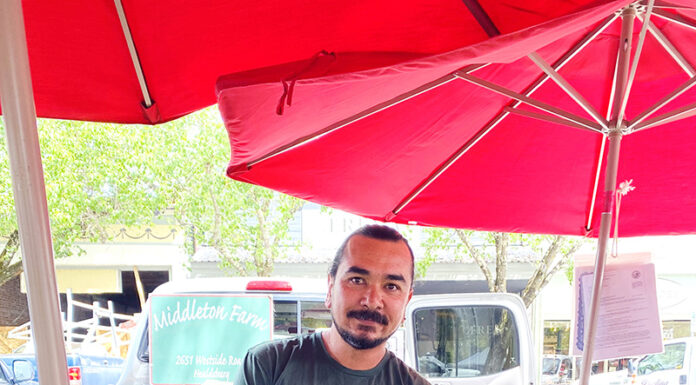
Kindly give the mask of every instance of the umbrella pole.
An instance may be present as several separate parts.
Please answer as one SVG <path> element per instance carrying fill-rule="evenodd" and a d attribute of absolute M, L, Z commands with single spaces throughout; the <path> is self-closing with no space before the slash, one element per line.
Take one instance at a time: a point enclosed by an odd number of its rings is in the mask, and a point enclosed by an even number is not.
<path fill-rule="evenodd" d="M 612 218 L 621 140 L 625 126 L 625 121 L 618 121 L 622 104 L 627 96 L 629 77 L 630 56 L 634 21 L 636 13 L 634 7 L 628 6 L 621 13 L 622 27 L 620 42 L 617 58 L 614 83 L 615 97 L 612 103 L 612 117 L 608 133 L 609 147 L 605 172 L 603 205 L 600 220 L 600 224 L 591 298 L 590 305 L 586 310 L 584 329 L 585 334 L 584 340 L 580 381 L 580 385 L 589 385 L 589 381 L 591 370 L 602 285 Z"/>
<path fill-rule="evenodd" d="M 0 4 L 0 96 L 5 127 L 19 233 L 33 338 L 36 353 L 39 378 L 52 384 L 68 385 L 67 361 L 63 336 L 48 214 L 38 136 L 31 78 L 25 34 L 21 0 L 2 0 Z"/>
<path fill-rule="evenodd" d="M 613 194 L 616 187 L 616 178 L 622 134 L 620 131 L 614 130 L 608 135 L 609 143 L 609 150 L 606 168 L 603 212 L 601 213 L 596 260 L 593 278 L 593 289 L 589 308 L 586 311 L 587 316 L 584 327 L 585 333 L 580 381 L 580 385 L 588 385 L 590 375 L 595 336 L 598 317 L 602 283 L 607 254 L 607 248 L 612 219 L 613 201 Z"/>

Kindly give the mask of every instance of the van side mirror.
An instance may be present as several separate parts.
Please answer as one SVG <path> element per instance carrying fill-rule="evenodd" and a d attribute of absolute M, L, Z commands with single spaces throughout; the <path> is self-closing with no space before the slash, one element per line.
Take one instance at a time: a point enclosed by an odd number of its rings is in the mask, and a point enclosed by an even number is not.
<path fill-rule="evenodd" d="M 25 360 L 17 360 L 13 362 L 12 368 L 14 373 L 15 381 L 18 382 L 22 382 L 30 380 L 34 377 L 34 369 L 32 365 L 29 361 Z"/>

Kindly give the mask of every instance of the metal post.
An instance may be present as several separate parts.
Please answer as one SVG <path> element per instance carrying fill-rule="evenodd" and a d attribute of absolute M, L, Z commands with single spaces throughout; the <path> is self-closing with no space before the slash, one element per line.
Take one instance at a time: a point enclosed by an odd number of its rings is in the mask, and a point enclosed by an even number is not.
<path fill-rule="evenodd" d="M 588 315 L 585 320 L 585 335 L 582 365 L 580 379 L 580 385 L 588 385 L 590 376 L 599 309 L 602 284 L 613 212 L 613 207 L 621 139 L 625 125 L 624 121 L 617 121 L 620 112 L 628 81 L 632 38 L 635 15 L 635 9 L 629 6 L 624 9 L 621 15 L 622 23 L 622 28 L 617 59 L 615 82 L 616 97 L 613 102 L 610 126 L 608 135 L 609 149 L 605 172 L 604 189 L 604 201 L 600 221 L 597 252 L 593 279 L 593 286 Z"/>
<path fill-rule="evenodd" d="M 114 314 L 114 307 L 113 303 L 110 299 L 107 303 L 107 307 L 109 312 L 109 322 L 113 340 L 113 344 L 112 353 L 115 352 L 115 356 L 121 356 L 120 348 L 121 346 L 119 337 L 117 333 L 116 324 Z"/>
<path fill-rule="evenodd" d="M 67 319 L 65 327 L 66 328 L 65 332 L 67 344 L 67 348 L 68 352 L 72 353 L 73 347 L 73 337 L 74 315 L 74 306 L 73 302 L 72 289 L 68 288 L 66 291 L 66 307 Z"/>
<path fill-rule="evenodd" d="M 98 335 L 100 323 L 99 316 L 99 311 L 101 304 L 97 301 L 93 301 L 92 306 L 92 324 L 89 329 L 87 333 L 87 337 L 83 343 L 87 341 L 91 334 L 92 338 L 88 341 L 93 341 L 94 344 L 98 344 L 100 342 L 98 341 L 99 333 Z"/>
<path fill-rule="evenodd" d="M 622 136 L 621 131 L 613 131 L 609 136 L 609 148 L 608 159 L 606 167 L 605 182 L 604 207 L 601 213 L 597 252 L 593 280 L 593 287 L 590 305 L 588 309 L 590 316 L 586 318 L 585 327 L 585 335 L 582 370 L 580 380 L 580 385 L 588 385 L 594 348 L 594 342 L 598 317 L 602 283 L 607 253 L 607 248 L 611 226 L 613 206 L 613 195 L 616 185 L 616 177 L 620 147 L 620 143 Z"/>
<path fill-rule="evenodd" d="M 57 385 L 68 385 L 67 362 L 61 322 L 59 302 L 47 205 L 38 137 L 36 119 L 21 0 L 2 0 L 0 4 L 0 97 L 5 125 L 10 166 L 27 292 L 32 334 L 34 338 L 39 378 Z"/>

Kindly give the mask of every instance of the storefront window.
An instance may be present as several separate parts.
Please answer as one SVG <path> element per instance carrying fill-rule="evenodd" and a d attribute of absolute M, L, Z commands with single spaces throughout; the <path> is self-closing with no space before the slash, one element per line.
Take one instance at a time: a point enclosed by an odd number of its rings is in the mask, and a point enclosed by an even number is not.
<path fill-rule="evenodd" d="M 569 355 L 570 321 L 544 321 L 544 354 L 558 354 Z"/>

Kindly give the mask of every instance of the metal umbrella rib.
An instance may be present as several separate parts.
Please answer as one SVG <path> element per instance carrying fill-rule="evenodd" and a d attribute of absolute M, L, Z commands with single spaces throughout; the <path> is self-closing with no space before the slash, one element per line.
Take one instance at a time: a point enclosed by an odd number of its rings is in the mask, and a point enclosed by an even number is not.
<path fill-rule="evenodd" d="M 410 193 L 384 218 L 388 221 L 391 220 L 436 179 L 488 133 L 510 113 L 530 114 L 538 117 L 538 119 L 548 119 L 542 115 L 526 112 L 520 112 L 523 110 L 515 109 L 523 102 L 516 99 L 512 104 L 506 107 L 490 121 L 475 135 L 466 143 L 461 147 Z M 559 70 L 584 48 L 617 18 L 619 15 L 612 15 L 601 22 L 587 34 L 557 61 L 552 67 L 555 71 Z M 542 86 L 549 78 L 549 73 L 544 73 L 524 90 L 521 95 L 527 97 L 532 94 Z M 560 118 L 558 121 L 570 126 L 579 128 L 588 129 L 585 125 L 575 123 L 570 120 Z"/>
<path fill-rule="evenodd" d="M 602 127 L 587 119 L 583 118 L 541 101 L 529 97 L 480 78 L 464 73 L 456 73 L 457 77 L 484 88 L 511 98 L 529 105 L 546 112 L 567 120 L 577 125 L 581 125 L 587 129 L 602 132 Z"/>
<path fill-rule="evenodd" d="M 247 166 L 248 169 L 262 162 L 298 147 L 320 138 L 342 128 L 397 105 L 426 92 L 433 90 L 450 82 L 456 80 L 456 76 L 449 74 L 436 80 L 410 91 L 397 96 L 386 102 L 379 104 L 325 128 L 280 147 L 257 159 L 249 162 Z M 472 72 L 485 66 L 486 65 L 475 65 L 463 70 L 467 72 Z"/>
<path fill-rule="evenodd" d="M 114 0 L 118 16 L 128 48 L 129 52 L 143 96 L 143 105 L 147 108 L 151 107 L 153 104 L 145 78 L 135 45 L 121 0 Z"/>

